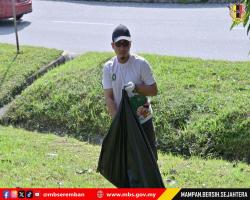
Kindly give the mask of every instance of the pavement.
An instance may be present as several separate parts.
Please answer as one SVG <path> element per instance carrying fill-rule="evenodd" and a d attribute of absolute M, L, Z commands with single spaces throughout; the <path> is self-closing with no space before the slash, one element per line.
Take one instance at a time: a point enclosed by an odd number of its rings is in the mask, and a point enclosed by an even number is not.
<path fill-rule="evenodd" d="M 111 35 L 114 28 L 120 23 L 128 26 L 131 32 L 133 42 L 131 51 L 137 53 L 151 53 L 165 55 L 195 57 L 206 59 L 216 59 L 238 61 L 250 60 L 248 53 L 250 50 L 250 44 L 249 37 L 246 33 L 246 29 L 241 26 L 237 27 L 230 31 L 230 27 L 232 22 L 227 4 L 163 4 L 141 3 L 114 3 L 92 2 L 33 0 L 33 12 L 24 16 L 23 20 L 18 23 L 20 45 L 26 45 L 41 46 L 65 50 L 75 55 L 91 51 L 112 51 L 111 44 Z M 0 21 L 0 42 L 15 43 L 13 24 L 11 20 Z"/>

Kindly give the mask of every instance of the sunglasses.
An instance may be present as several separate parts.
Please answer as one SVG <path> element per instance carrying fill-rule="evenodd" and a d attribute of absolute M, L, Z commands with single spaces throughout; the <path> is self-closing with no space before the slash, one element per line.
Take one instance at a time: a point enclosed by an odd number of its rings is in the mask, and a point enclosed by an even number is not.
<path fill-rule="evenodd" d="M 115 42 L 115 46 L 118 47 L 122 47 L 120 46 L 127 47 L 128 47 L 130 43 L 130 42 L 126 40 L 122 40 L 122 41 Z"/>

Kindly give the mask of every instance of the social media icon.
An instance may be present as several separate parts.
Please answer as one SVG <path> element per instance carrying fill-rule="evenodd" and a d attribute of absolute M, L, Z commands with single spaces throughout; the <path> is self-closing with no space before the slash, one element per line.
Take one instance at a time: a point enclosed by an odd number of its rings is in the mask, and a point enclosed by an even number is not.
<path fill-rule="evenodd" d="M 31 191 L 27 191 L 26 194 L 26 198 L 32 198 L 33 196 L 33 192 Z"/>
<path fill-rule="evenodd" d="M 40 195 L 40 193 L 39 192 L 35 192 L 34 195 L 35 197 L 39 197 Z"/>
<path fill-rule="evenodd" d="M 18 198 L 25 198 L 25 191 L 18 191 Z"/>
<path fill-rule="evenodd" d="M 97 193 L 97 197 L 99 198 L 103 198 L 104 194 L 102 190 L 98 190 Z"/>
<path fill-rule="evenodd" d="M 11 198 L 17 198 L 18 197 L 18 193 L 17 190 L 11 190 L 11 193 L 10 194 Z"/>
<path fill-rule="evenodd" d="M 10 192 L 6 190 L 4 191 L 3 191 L 2 195 L 3 199 L 7 199 L 10 198 Z"/>

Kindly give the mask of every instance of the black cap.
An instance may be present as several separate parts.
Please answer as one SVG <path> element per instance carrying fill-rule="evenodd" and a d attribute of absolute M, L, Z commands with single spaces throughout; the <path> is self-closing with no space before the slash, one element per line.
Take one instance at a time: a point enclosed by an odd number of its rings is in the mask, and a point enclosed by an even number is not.
<path fill-rule="evenodd" d="M 121 24 L 115 28 L 112 35 L 112 41 L 114 42 L 118 42 L 120 40 L 124 40 L 131 41 L 131 36 L 129 31 L 127 27 Z"/>

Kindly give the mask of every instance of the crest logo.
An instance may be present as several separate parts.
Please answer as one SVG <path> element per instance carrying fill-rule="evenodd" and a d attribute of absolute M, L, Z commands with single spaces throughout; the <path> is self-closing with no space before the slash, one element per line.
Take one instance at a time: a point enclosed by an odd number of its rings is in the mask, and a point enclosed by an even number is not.
<path fill-rule="evenodd" d="M 229 8 L 230 10 L 230 16 L 232 17 L 233 21 L 238 23 L 243 22 L 246 16 L 245 6 L 246 5 L 242 3 L 238 3 L 236 4 L 230 4 Z"/>
<path fill-rule="evenodd" d="M 112 80 L 115 81 L 116 79 L 116 74 L 113 73 L 112 76 Z"/>

